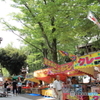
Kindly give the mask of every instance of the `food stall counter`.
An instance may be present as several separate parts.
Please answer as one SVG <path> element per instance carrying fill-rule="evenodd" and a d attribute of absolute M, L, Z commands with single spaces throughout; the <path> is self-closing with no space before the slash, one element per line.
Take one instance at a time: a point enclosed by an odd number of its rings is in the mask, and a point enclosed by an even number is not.
<path fill-rule="evenodd" d="M 48 96 L 53 97 L 53 89 L 47 88 L 49 89 L 42 89 L 42 95 L 44 96 Z"/>

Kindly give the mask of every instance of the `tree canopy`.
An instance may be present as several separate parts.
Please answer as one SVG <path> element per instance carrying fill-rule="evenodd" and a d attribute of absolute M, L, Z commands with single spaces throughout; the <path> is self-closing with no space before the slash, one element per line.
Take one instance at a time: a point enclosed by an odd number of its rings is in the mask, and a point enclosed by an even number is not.
<path fill-rule="evenodd" d="M 28 49 L 30 50 L 29 55 L 29 59 L 27 60 L 28 62 L 36 67 L 37 66 L 41 66 L 42 64 L 43 58 L 45 57 L 57 63 L 61 63 L 63 62 L 63 58 L 58 54 L 58 50 L 62 50 L 71 53 L 75 53 L 76 48 L 75 47 L 80 44 L 86 43 L 86 44 L 90 42 L 92 40 L 97 40 L 99 37 L 99 29 L 96 28 L 99 28 L 87 19 L 87 14 L 90 10 L 94 12 L 96 16 L 100 14 L 99 9 L 100 11 L 100 1 L 98 0 L 52 0 L 11 0 L 15 3 L 11 5 L 17 9 L 21 9 L 19 13 L 15 13 L 17 12 L 11 14 L 12 18 L 12 20 L 16 20 L 17 22 L 21 24 L 21 26 L 20 28 L 15 25 L 15 26 L 8 23 L 4 21 L 3 22 L 8 28 L 10 30 L 14 33 L 19 32 L 21 37 L 22 36 L 23 36 L 25 45 L 28 45 Z"/>
<path fill-rule="evenodd" d="M 0 49 L 0 62 L 3 68 L 6 68 L 10 74 L 11 75 L 15 74 L 16 75 L 17 75 L 21 73 L 21 69 L 22 67 L 26 67 L 26 62 L 25 61 L 27 57 L 24 53 L 21 52 L 17 49 L 12 47 L 8 47 L 4 49 Z"/>

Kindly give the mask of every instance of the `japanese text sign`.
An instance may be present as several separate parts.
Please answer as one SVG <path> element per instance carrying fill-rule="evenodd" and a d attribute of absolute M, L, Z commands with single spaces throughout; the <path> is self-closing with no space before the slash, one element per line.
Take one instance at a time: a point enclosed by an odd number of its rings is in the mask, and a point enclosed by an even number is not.
<path fill-rule="evenodd" d="M 91 54 L 79 57 L 80 58 L 77 57 L 76 61 L 74 63 L 74 69 L 82 68 L 91 67 L 97 66 L 98 68 L 100 65 L 100 52 L 96 52 L 96 53 Z"/>

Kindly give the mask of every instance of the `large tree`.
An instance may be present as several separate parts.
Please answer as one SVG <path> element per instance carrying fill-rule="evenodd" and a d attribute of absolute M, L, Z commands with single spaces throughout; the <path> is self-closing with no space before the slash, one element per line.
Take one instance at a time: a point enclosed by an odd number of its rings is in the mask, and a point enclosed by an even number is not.
<path fill-rule="evenodd" d="M 88 11 L 91 10 L 95 12 L 97 14 L 99 14 L 99 8 L 100 10 L 99 2 L 95 0 L 71 0 L 12 0 L 15 4 L 11 5 L 14 7 L 20 9 L 20 13 L 17 14 L 15 13 L 12 14 L 13 19 L 20 23 L 21 23 L 22 26 L 20 28 L 15 26 L 12 26 L 4 21 L 3 23 L 14 33 L 18 31 L 22 37 L 23 35 L 24 37 L 26 42 L 24 42 L 32 45 L 30 46 L 34 47 L 34 51 L 33 48 L 32 48 L 31 52 L 34 53 L 35 53 L 39 52 L 37 56 L 45 57 L 50 59 L 54 61 L 54 62 L 58 62 L 60 59 L 57 54 L 57 49 L 58 49 L 70 52 L 68 53 L 73 53 L 74 50 L 75 52 L 75 46 L 76 46 L 85 42 L 88 43 L 94 37 L 100 35 L 96 32 L 98 31 L 96 26 L 86 18 L 87 16 Z M 85 40 L 86 39 L 86 41 L 82 41 Z"/>

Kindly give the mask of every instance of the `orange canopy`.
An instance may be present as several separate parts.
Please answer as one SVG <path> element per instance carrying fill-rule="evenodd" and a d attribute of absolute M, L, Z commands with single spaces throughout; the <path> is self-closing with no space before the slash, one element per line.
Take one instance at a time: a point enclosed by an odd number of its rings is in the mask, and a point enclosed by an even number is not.
<path fill-rule="evenodd" d="M 38 80 L 41 80 L 47 83 L 51 83 L 52 82 L 52 78 L 49 76 L 45 76 L 47 77 L 37 77 Z"/>

